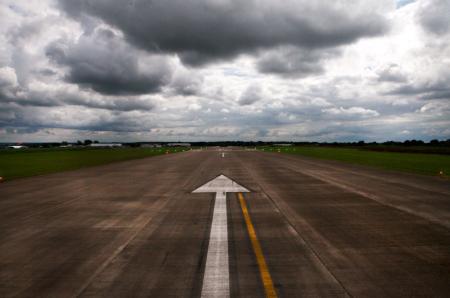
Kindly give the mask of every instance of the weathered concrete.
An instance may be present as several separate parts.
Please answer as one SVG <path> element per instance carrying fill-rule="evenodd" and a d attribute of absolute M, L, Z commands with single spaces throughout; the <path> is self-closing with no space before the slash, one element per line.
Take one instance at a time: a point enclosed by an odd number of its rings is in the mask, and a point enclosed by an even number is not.
<path fill-rule="evenodd" d="M 198 297 L 201 293 L 215 194 L 209 193 L 192 194 L 192 190 L 220 174 L 224 174 L 252 191 L 245 198 L 274 283 L 279 296 L 291 297 L 312 296 L 399 297 L 410 296 L 447 297 L 450 293 L 450 183 L 437 178 L 395 173 L 342 164 L 273 153 L 249 152 L 233 150 L 222 156 L 221 151 L 201 151 L 181 153 L 119 163 L 98 167 L 7 182 L 0 185 L 0 297 L 68 297 L 72 296 L 135 297 Z M 236 194 L 228 193 L 227 197 L 229 250 L 230 292 L 233 297 L 263 297 L 264 292 L 238 200 Z"/>

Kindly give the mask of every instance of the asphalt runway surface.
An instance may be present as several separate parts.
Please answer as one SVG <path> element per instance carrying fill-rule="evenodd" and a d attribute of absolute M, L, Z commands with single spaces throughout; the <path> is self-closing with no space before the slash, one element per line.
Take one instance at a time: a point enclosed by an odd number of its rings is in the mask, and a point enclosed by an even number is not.
<path fill-rule="evenodd" d="M 78 170 L 17 180 L 0 184 L 0 297 L 194 297 L 207 296 L 202 284 L 211 276 L 205 276 L 206 259 L 216 231 L 225 227 L 227 243 L 218 253 L 227 255 L 227 279 L 223 279 L 231 297 L 389 297 L 450 297 L 450 182 L 439 178 L 396 173 L 329 161 L 323 161 L 291 155 L 237 150 L 227 151 L 206 150 L 172 154 Z M 222 174 L 249 190 L 245 193 L 192 193 L 195 189 Z M 217 213 L 219 225 L 211 229 L 213 218 Z M 218 199 L 226 199 L 222 205 L 214 206 Z M 226 209 L 226 213 L 213 212 Z"/>

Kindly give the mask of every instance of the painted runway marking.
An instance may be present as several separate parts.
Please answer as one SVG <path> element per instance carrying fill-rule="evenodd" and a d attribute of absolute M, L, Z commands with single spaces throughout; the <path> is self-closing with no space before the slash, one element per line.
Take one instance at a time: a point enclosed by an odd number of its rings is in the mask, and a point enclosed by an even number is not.
<path fill-rule="evenodd" d="M 265 289 L 266 297 L 271 298 L 275 298 L 277 296 L 270 273 L 262 251 L 262 249 L 257 237 L 255 230 L 250 217 L 244 197 L 241 192 L 238 194 L 241 207 L 243 213 L 247 228 L 248 232 L 252 245 L 257 261 L 259 268 L 262 281 Z"/>
<path fill-rule="evenodd" d="M 222 192 L 217 192 L 215 200 L 214 211 L 209 241 L 208 250 L 201 297 L 229 297 L 229 278 L 228 245 L 227 217 L 226 200 L 226 194 Z"/>
<path fill-rule="evenodd" d="M 221 175 L 193 191 L 193 193 L 207 193 L 212 192 L 216 193 L 212 222 L 209 241 L 204 275 L 201 296 L 204 297 L 230 297 L 229 271 L 228 238 L 227 219 L 227 215 L 226 192 L 247 192 L 249 191 L 224 175 Z"/>

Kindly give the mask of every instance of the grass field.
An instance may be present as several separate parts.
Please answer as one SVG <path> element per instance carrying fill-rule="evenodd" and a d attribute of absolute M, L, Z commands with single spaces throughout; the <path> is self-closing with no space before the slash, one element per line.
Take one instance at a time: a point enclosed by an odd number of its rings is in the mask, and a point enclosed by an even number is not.
<path fill-rule="evenodd" d="M 375 167 L 386 169 L 429 175 L 439 175 L 442 170 L 443 176 L 450 177 L 450 155 L 445 155 L 410 153 L 384 152 L 378 152 L 365 150 L 341 148 L 319 147 L 305 147 L 262 147 L 258 150 L 295 154 L 322 159 L 334 160 Z"/>
<path fill-rule="evenodd" d="M 71 149 L 67 148 L 63 149 L 36 149 L 14 150 L 0 150 L 0 177 L 3 177 L 4 181 L 24 177 L 76 169 L 84 167 L 106 164 L 113 162 L 165 154 L 167 150 L 171 153 L 187 149 L 185 148 L 171 148 L 124 148 L 102 149 L 85 148 Z"/>

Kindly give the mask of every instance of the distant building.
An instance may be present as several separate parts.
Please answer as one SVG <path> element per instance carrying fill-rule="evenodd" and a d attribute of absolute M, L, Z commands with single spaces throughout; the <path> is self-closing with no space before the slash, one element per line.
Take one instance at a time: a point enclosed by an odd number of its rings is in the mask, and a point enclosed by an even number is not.
<path fill-rule="evenodd" d="M 167 146 L 172 147 L 191 147 L 191 144 L 189 143 L 170 143 L 168 144 L 167 145 Z"/>
<path fill-rule="evenodd" d="M 13 149 L 22 149 L 27 148 L 27 146 L 21 145 L 10 145 L 12 146 L 8 146 L 8 148 Z"/>
<path fill-rule="evenodd" d="M 146 148 L 159 148 L 163 146 L 160 144 L 142 144 L 141 147 Z"/>
<path fill-rule="evenodd" d="M 118 143 L 93 143 L 89 145 L 91 146 L 89 147 L 105 148 L 122 147 L 122 144 Z"/>

